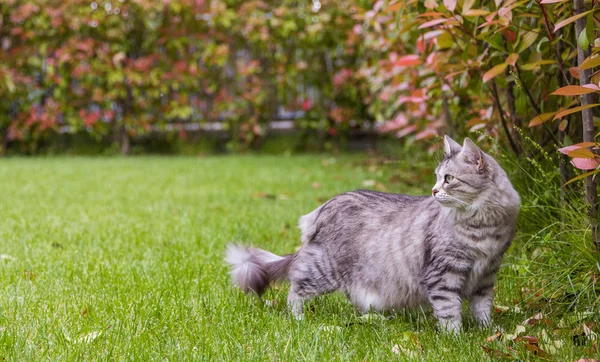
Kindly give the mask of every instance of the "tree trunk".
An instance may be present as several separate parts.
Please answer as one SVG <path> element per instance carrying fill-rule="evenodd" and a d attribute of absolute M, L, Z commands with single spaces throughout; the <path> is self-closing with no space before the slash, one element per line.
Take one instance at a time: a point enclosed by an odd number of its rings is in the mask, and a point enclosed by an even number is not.
<path fill-rule="evenodd" d="M 130 139 L 129 135 L 126 130 L 125 127 L 121 127 L 119 133 L 120 133 L 119 138 L 119 146 L 121 154 L 125 155 L 129 155 L 130 145 Z"/>
<path fill-rule="evenodd" d="M 597 186 L 594 178 L 590 176 L 586 178 L 586 197 L 589 204 L 588 215 L 591 224 L 592 238 L 597 250 L 600 251 L 600 241 L 598 233 L 598 221 L 597 217 L 598 205 L 598 201 Z M 594 134 L 593 113 L 591 109 L 586 109 L 582 111 L 583 139 L 584 142 L 594 142 Z M 577 20 L 575 24 L 576 32 L 577 54 L 578 64 L 581 65 L 584 60 L 589 56 L 589 49 L 582 49 L 577 41 L 579 34 L 583 31 L 585 31 L 586 21 L 585 17 Z M 580 70 L 580 85 L 590 84 L 591 69 Z M 576 15 L 585 12 L 584 0 L 574 0 L 574 10 Z M 586 105 L 593 104 L 593 94 L 581 95 L 581 105 Z"/>
<path fill-rule="evenodd" d="M 9 137 L 8 139 L 8 129 L 5 129 L 1 134 L 2 141 L 0 147 L 0 156 L 5 156 L 8 148 Z"/>

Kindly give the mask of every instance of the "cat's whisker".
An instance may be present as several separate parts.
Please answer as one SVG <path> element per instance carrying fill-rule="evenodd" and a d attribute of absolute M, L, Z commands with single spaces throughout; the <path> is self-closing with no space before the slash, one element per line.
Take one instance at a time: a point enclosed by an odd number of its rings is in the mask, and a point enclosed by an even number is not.
<path fill-rule="evenodd" d="M 470 204 L 464 201 L 452 196 L 447 194 L 447 198 L 448 197 L 453 200 L 463 204 L 470 207 L 473 205 L 471 204 Z"/>

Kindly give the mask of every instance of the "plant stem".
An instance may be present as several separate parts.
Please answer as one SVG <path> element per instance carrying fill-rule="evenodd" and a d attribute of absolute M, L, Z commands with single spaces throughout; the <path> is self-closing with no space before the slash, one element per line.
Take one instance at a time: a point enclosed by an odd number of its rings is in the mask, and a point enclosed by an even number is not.
<path fill-rule="evenodd" d="M 495 80 L 491 79 L 491 88 L 494 101 L 496 103 L 496 107 L 500 116 L 501 121 L 502 125 L 510 144 L 511 148 L 515 154 L 515 155 L 519 155 L 518 149 L 512 138 L 509 130 L 507 124 L 506 120 L 504 116 L 504 112 L 500 102 L 499 96 L 496 85 Z"/>

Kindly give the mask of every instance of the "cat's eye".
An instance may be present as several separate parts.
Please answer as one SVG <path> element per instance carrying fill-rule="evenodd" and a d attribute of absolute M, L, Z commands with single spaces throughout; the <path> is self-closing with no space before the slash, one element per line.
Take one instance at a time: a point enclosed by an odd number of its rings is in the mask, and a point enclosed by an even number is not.
<path fill-rule="evenodd" d="M 449 183 L 455 178 L 452 176 L 447 174 L 447 175 L 444 176 L 444 179 L 445 183 Z"/>

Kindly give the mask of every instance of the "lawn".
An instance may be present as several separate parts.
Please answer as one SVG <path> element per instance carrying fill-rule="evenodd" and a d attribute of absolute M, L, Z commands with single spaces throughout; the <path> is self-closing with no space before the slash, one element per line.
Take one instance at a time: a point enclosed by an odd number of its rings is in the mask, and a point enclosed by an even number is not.
<path fill-rule="evenodd" d="M 321 296 L 308 305 L 305 320 L 298 322 L 288 316 L 285 306 L 287 284 L 281 284 L 267 292 L 262 301 L 242 294 L 230 285 L 227 268 L 222 259 L 226 244 L 233 241 L 251 244 L 279 253 L 291 253 L 299 244 L 298 218 L 337 193 L 358 188 L 372 188 L 412 194 L 426 194 L 431 191 L 435 161 L 426 157 L 416 161 L 377 162 L 363 155 L 338 156 L 239 156 L 192 158 L 143 157 L 139 158 L 20 158 L 0 160 L 0 260 L 2 294 L 0 298 L 0 356 L 8 360 L 381 360 L 391 359 L 476 360 L 503 354 L 508 345 L 523 359 L 536 357 L 525 342 L 497 346 L 484 340 L 495 332 L 478 330 L 468 318 L 465 332 L 457 337 L 435 333 L 433 317 L 423 310 L 382 317 L 361 318 L 342 295 Z M 494 314 L 495 323 L 511 334 L 532 312 L 511 308 L 522 300 L 508 258 L 497 286 L 497 304 L 507 310 Z M 558 360 L 574 360 L 590 353 L 566 339 L 566 343 L 557 343 L 551 357 Z M 526 325 L 528 333 L 539 336 L 543 327 Z M 518 247 L 509 252 L 518 255 Z"/>

